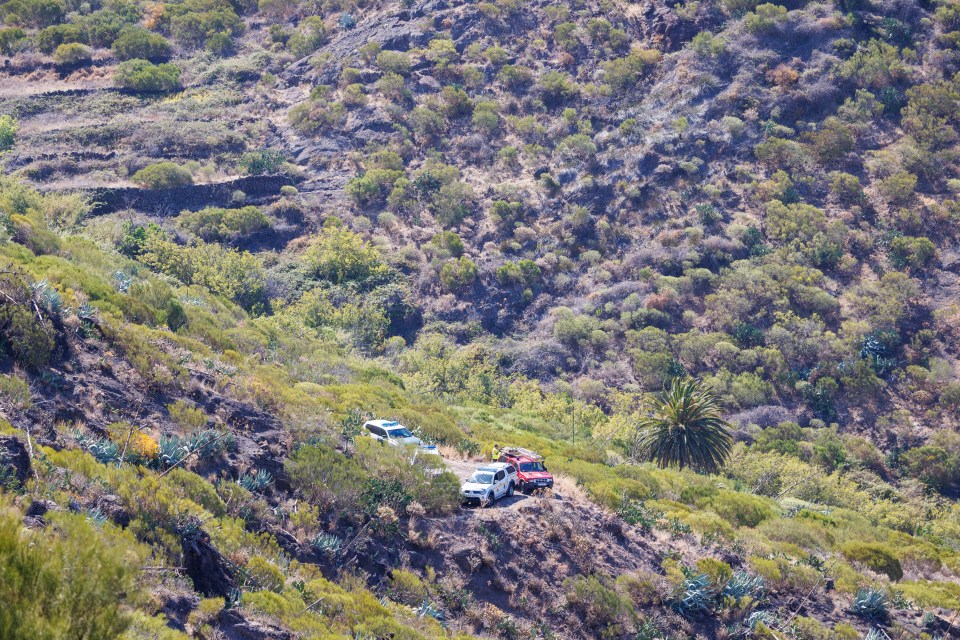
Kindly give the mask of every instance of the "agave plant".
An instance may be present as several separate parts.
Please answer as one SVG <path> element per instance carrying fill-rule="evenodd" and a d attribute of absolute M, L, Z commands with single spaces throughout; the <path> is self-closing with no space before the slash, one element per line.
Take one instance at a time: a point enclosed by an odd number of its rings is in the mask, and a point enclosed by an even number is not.
<path fill-rule="evenodd" d="M 310 543 L 317 552 L 330 555 L 336 555 L 340 550 L 342 546 L 342 539 L 335 535 L 329 533 L 321 532 L 316 535 Z"/>
<path fill-rule="evenodd" d="M 712 612 L 714 604 L 715 595 L 711 585 L 711 579 L 705 574 L 687 575 L 683 583 L 682 591 L 675 601 L 674 606 L 678 613 L 686 617 L 696 617 L 706 615 Z"/>
<path fill-rule="evenodd" d="M 87 520 L 98 528 L 103 526 L 107 520 L 107 516 L 99 508 L 95 507 L 86 511 Z"/>
<path fill-rule="evenodd" d="M 273 484 L 273 477 L 269 472 L 263 469 L 259 469 L 252 473 L 243 473 L 236 482 L 251 492 L 259 492 L 267 488 Z"/>
<path fill-rule="evenodd" d="M 447 621 L 444 613 L 428 601 L 424 601 L 417 612 L 417 618 L 431 617 L 441 624 L 441 626 L 446 626 Z"/>
<path fill-rule="evenodd" d="M 673 380 L 670 389 L 661 397 L 646 404 L 647 417 L 638 424 L 635 450 L 650 461 L 664 467 L 675 465 L 682 469 L 689 466 L 697 471 L 708 473 L 716 472 L 725 462 L 732 448 L 732 440 L 728 423 L 721 418 L 720 407 L 715 398 L 700 382 L 691 378 Z"/>
<path fill-rule="evenodd" d="M 174 434 L 166 434 L 161 436 L 158 442 L 158 452 L 156 460 L 163 467 L 170 467 L 180 462 L 190 451 L 183 439 Z"/>
<path fill-rule="evenodd" d="M 770 626 L 774 621 L 774 617 L 769 612 L 763 611 L 754 611 L 746 620 L 745 625 L 751 630 L 755 629 L 757 625 L 762 623 L 766 626 Z"/>
<path fill-rule="evenodd" d="M 763 577 L 759 575 L 754 576 L 744 571 L 737 571 L 730 579 L 727 583 L 724 589 L 723 595 L 734 599 L 738 601 L 747 596 L 757 599 L 761 599 L 765 592 L 765 581 Z"/>
<path fill-rule="evenodd" d="M 96 439 L 94 440 L 86 439 L 80 444 L 102 464 L 109 464 L 117 461 L 120 456 L 119 448 L 117 444 L 107 439 Z"/>
<path fill-rule="evenodd" d="M 129 275 L 119 269 L 113 275 L 114 284 L 118 292 L 126 294 L 133 282 L 133 276 Z"/>
<path fill-rule="evenodd" d="M 852 613 L 860 617 L 877 620 L 885 619 L 887 615 L 887 597 L 883 592 L 872 588 L 860 588 L 856 594 L 851 609 Z"/>
<path fill-rule="evenodd" d="M 34 297 L 38 305 L 51 314 L 59 314 L 63 309 L 63 303 L 62 298 L 58 291 L 46 281 L 46 278 L 32 285 Z"/>
<path fill-rule="evenodd" d="M 186 445 L 190 452 L 196 452 L 201 458 L 210 456 L 219 451 L 221 446 L 220 441 L 221 434 L 213 429 L 192 432 L 186 439 Z"/>
<path fill-rule="evenodd" d="M 874 628 L 869 630 L 867 634 L 864 636 L 864 640 L 888 640 L 886 635 L 879 629 Z"/>

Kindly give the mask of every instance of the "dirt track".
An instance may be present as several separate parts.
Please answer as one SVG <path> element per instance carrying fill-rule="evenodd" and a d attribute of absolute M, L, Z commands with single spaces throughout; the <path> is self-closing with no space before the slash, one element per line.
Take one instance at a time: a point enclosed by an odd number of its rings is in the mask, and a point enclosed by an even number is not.
<path fill-rule="evenodd" d="M 490 462 L 485 459 L 478 459 L 464 460 L 453 458 L 444 458 L 445 464 L 461 481 L 465 481 L 480 465 Z M 488 506 L 485 510 L 494 509 L 501 509 L 516 510 L 535 497 L 523 494 L 518 491 L 511 497 L 502 497 L 492 505 Z M 557 499 L 563 499 L 561 492 L 555 489 L 547 495 Z M 477 507 L 463 506 L 464 511 L 478 511 Z"/>

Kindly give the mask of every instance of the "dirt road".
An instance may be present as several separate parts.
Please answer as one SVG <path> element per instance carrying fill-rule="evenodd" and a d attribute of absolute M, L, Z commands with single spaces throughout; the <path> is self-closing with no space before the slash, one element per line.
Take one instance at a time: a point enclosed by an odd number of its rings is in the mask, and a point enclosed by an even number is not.
<path fill-rule="evenodd" d="M 465 481 L 480 466 L 490 461 L 486 459 L 478 459 L 464 460 L 445 456 L 444 461 L 449 470 L 457 476 L 461 481 Z M 503 497 L 484 509 L 499 509 L 518 510 L 525 502 L 535 499 L 541 499 L 541 497 L 526 495 L 518 491 L 511 497 Z M 555 486 L 555 490 L 542 494 L 555 499 L 564 499 L 559 488 Z M 479 508 L 475 506 L 464 506 L 464 509 L 472 510 Z"/>

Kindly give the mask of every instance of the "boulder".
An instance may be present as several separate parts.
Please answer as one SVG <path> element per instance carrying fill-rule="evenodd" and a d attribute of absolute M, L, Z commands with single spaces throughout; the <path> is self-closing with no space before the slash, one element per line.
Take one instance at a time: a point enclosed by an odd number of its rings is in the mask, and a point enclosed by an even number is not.
<path fill-rule="evenodd" d="M 19 438 L 12 436 L 0 437 L 0 470 L 7 470 L 12 471 L 12 476 L 22 485 L 32 473 L 32 469 L 30 457 L 27 449 L 25 445 Z"/>

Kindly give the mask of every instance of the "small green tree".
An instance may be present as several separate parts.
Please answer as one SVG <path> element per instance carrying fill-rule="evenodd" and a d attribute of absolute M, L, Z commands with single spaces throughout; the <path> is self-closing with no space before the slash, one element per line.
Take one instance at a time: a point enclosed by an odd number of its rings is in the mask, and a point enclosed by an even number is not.
<path fill-rule="evenodd" d="M 18 121 L 9 115 L 0 115 L 0 152 L 6 151 L 12 148 L 15 142 L 17 132 L 19 128 Z"/>
<path fill-rule="evenodd" d="M 637 426 L 636 451 L 662 468 L 676 464 L 681 470 L 688 466 L 699 472 L 716 472 L 725 462 L 731 452 L 732 440 L 728 423 L 721 418 L 719 405 L 712 393 L 702 387 L 702 383 L 691 378 L 681 379 L 675 379 L 665 394 L 659 398 L 647 401 L 646 407 L 647 417 L 641 420 Z"/>

